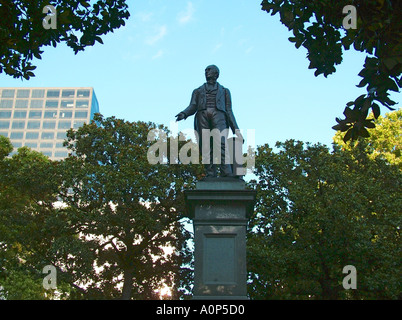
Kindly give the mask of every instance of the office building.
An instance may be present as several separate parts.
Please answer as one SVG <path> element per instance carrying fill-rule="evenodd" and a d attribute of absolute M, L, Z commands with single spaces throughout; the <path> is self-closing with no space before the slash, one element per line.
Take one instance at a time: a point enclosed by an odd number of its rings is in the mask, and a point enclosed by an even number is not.
<path fill-rule="evenodd" d="M 66 137 L 67 130 L 71 128 L 77 129 L 85 123 L 89 123 L 95 113 L 99 112 L 99 106 L 93 88 L 81 87 L 77 88 L 0 88 L 0 134 L 9 138 L 15 148 L 15 152 L 18 147 L 26 146 L 34 150 L 39 151 L 48 156 L 53 160 L 59 160 L 68 156 L 68 149 L 62 145 Z"/>

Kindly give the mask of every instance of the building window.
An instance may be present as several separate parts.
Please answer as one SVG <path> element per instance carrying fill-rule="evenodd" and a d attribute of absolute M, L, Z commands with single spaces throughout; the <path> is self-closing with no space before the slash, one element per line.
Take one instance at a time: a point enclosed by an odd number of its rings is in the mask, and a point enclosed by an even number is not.
<path fill-rule="evenodd" d="M 29 118 L 32 119 L 40 119 L 42 116 L 42 111 L 30 111 L 29 114 Z"/>
<path fill-rule="evenodd" d="M 41 137 L 41 139 L 46 140 L 50 140 L 54 139 L 54 132 L 42 132 Z"/>
<path fill-rule="evenodd" d="M 47 100 L 45 106 L 47 108 L 58 108 L 58 100 Z"/>
<path fill-rule="evenodd" d="M 67 111 L 64 110 L 60 111 L 60 118 L 62 118 L 71 119 L 72 117 L 72 111 Z"/>
<path fill-rule="evenodd" d="M 53 143 L 46 142 L 42 142 L 40 145 L 40 148 L 51 149 L 53 148 Z"/>
<path fill-rule="evenodd" d="M 89 104 L 89 100 L 77 100 L 76 103 L 76 107 L 79 108 L 88 108 Z"/>
<path fill-rule="evenodd" d="M 19 89 L 18 91 L 17 89 L 17 98 L 29 98 L 30 92 L 30 90 L 23 89 Z"/>
<path fill-rule="evenodd" d="M 0 129 L 8 129 L 10 125 L 10 121 L 0 121 Z"/>
<path fill-rule="evenodd" d="M 42 151 L 43 154 L 48 157 L 52 157 L 52 151 Z"/>
<path fill-rule="evenodd" d="M 25 119 L 27 114 L 27 112 L 25 111 L 15 111 L 14 113 L 14 117 L 12 118 L 19 119 Z"/>
<path fill-rule="evenodd" d="M 40 121 L 28 121 L 27 128 L 28 129 L 39 129 L 40 127 Z"/>
<path fill-rule="evenodd" d="M 33 149 L 37 148 L 37 143 L 35 142 L 29 142 L 25 143 L 25 146 L 29 148 Z"/>
<path fill-rule="evenodd" d="M 90 95 L 90 90 L 82 89 L 81 90 L 77 90 L 77 96 L 78 98 L 82 98 L 89 97 Z"/>
<path fill-rule="evenodd" d="M 71 98 L 75 97 L 75 90 L 73 89 L 64 89 L 62 92 L 62 97 L 65 98 Z"/>
<path fill-rule="evenodd" d="M 66 151 L 55 151 L 55 158 L 64 158 L 68 156 L 68 152 Z"/>
<path fill-rule="evenodd" d="M 2 131 L 0 131 L 0 136 L 8 137 L 8 132 Z"/>
<path fill-rule="evenodd" d="M 22 147 L 22 142 L 12 142 L 12 144 L 15 148 L 19 148 Z"/>
<path fill-rule="evenodd" d="M 37 132 L 27 132 L 26 135 L 26 139 L 29 140 L 35 140 L 39 138 L 39 133 Z"/>
<path fill-rule="evenodd" d="M 32 98 L 43 98 L 44 96 L 44 94 L 45 90 L 43 89 L 33 89 L 32 92 Z"/>
<path fill-rule="evenodd" d="M 45 111 L 44 114 L 44 118 L 47 119 L 52 118 L 56 118 L 57 116 L 57 111 Z"/>
<path fill-rule="evenodd" d="M 61 107 L 69 108 L 73 108 L 74 106 L 74 101 L 72 100 L 61 100 Z"/>
<path fill-rule="evenodd" d="M 12 125 L 12 129 L 24 129 L 25 127 L 25 121 L 13 121 Z"/>
<path fill-rule="evenodd" d="M 3 89 L 2 94 L 2 98 L 14 98 L 15 94 L 15 90 L 13 89 Z"/>
<path fill-rule="evenodd" d="M 47 97 L 49 98 L 53 98 L 57 97 L 57 99 L 60 95 L 60 90 L 48 90 L 47 93 Z"/>
<path fill-rule="evenodd" d="M 64 144 L 63 140 L 62 142 L 57 142 L 55 147 L 58 149 L 63 149 L 64 147 L 63 143 Z"/>
<path fill-rule="evenodd" d="M 88 116 L 88 112 L 84 111 L 76 111 L 75 114 L 75 118 L 82 119 L 86 119 Z"/>
<path fill-rule="evenodd" d="M 27 108 L 28 106 L 28 100 L 16 100 L 15 107 L 16 108 Z"/>
<path fill-rule="evenodd" d="M 57 132 L 57 139 L 59 139 L 63 140 L 67 138 L 67 133 L 64 131 L 61 131 Z"/>
<path fill-rule="evenodd" d="M 56 122 L 54 121 L 44 121 L 42 127 L 44 129 L 55 129 L 56 125 Z"/>
<path fill-rule="evenodd" d="M 83 126 L 85 122 L 83 121 L 75 121 L 74 124 L 74 129 L 77 129 Z"/>
<path fill-rule="evenodd" d="M 42 108 L 43 106 L 43 100 L 31 100 L 30 107 L 33 108 Z"/>
<path fill-rule="evenodd" d="M 24 132 L 11 132 L 10 139 L 23 139 Z"/>
<path fill-rule="evenodd" d="M 70 129 L 71 127 L 71 121 L 59 121 L 58 125 L 58 129 Z"/>
<path fill-rule="evenodd" d="M 4 99 L 0 101 L 0 108 L 13 108 L 13 100 L 4 100 Z"/>
<path fill-rule="evenodd" d="M 6 119 L 11 118 L 11 111 L 0 111 L 0 119 Z"/>

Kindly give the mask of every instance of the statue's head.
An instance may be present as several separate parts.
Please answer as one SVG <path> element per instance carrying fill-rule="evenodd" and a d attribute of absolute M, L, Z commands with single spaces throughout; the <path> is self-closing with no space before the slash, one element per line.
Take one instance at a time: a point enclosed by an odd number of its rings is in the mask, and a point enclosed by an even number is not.
<path fill-rule="evenodd" d="M 218 79 L 219 75 L 219 69 L 218 67 L 214 65 L 209 65 L 211 66 L 207 66 L 205 70 L 205 74 L 207 81 L 210 80 L 216 81 Z"/>

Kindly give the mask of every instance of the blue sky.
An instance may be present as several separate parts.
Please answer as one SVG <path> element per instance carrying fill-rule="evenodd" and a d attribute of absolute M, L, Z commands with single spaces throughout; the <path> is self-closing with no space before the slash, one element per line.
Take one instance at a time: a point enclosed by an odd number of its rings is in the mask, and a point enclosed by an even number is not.
<path fill-rule="evenodd" d="M 128 0 L 131 16 L 125 26 L 102 38 L 105 45 L 97 44 L 74 56 L 73 50 L 61 44 L 57 48 L 46 47 L 42 60 L 34 60 L 36 77 L 28 81 L 17 80 L 0 74 L 0 87 L 28 87 L 87 86 L 94 87 L 99 103 L 101 113 L 105 116 L 113 116 L 129 121 L 150 121 L 168 126 L 178 112 L 188 106 L 192 91 L 205 82 L 204 70 L 207 65 L 216 64 L 221 70 L 219 82 L 231 91 L 235 116 L 241 129 L 254 129 L 256 145 L 267 143 L 273 146 L 275 142 L 293 138 L 307 142 L 331 144 L 334 132 L 331 128 L 335 123 L 335 117 L 340 117 L 347 102 L 366 92 L 356 86 L 360 81 L 358 74 L 362 68 L 365 56 L 353 51 L 345 52 L 343 63 L 337 67 L 337 72 L 327 78 L 314 76 L 314 70 L 309 70 L 305 48 L 296 49 L 287 39 L 291 34 L 279 21 L 278 16 L 273 17 L 261 10 L 260 0 L 190 0 L 144 0 L 140 1 Z M 179 123 L 179 130 L 192 129 L 193 117 Z M 397 94 L 391 97 L 399 103 L 401 97 Z"/>

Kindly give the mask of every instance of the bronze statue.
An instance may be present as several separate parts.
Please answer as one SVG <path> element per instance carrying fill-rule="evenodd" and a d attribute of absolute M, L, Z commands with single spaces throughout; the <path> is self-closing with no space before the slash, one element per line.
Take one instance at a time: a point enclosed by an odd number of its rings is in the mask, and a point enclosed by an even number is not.
<path fill-rule="evenodd" d="M 210 65 L 205 70 L 205 75 L 207 82 L 193 91 L 190 104 L 185 110 L 176 115 L 178 121 L 185 119 L 195 113 L 194 128 L 197 133 L 199 149 L 203 156 L 203 161 L 206 171 L 206 177 L 217 177 L 217 167 L 216 162 L 220 163 L 220 177 L 234 177 L 232 165 L 226 160 L 229 159 L 227 144 L 228 128 L 240 138 L 243 139 L 240 133 L 239 129 L 232 111 L 232 107 L 230 91 L 218 83 L 219 71 L 218 67 L 214 65 Z M 210 131 L 216 129 L 220 131 L 219 140 L 211 139 L 208 135 L 202 135 L 206 130 Z M 214 161 L 213 156 L 213 148 L 220 148 L 220 161 Z M 209 143 L 203 141 L 206 136 L 210 139 Z"/>

